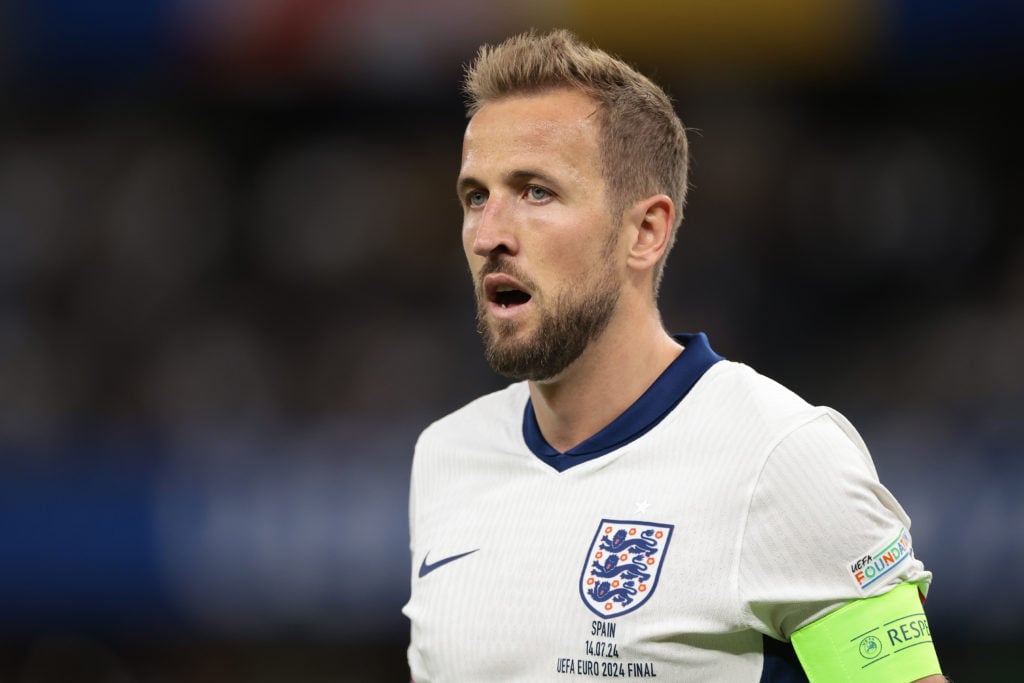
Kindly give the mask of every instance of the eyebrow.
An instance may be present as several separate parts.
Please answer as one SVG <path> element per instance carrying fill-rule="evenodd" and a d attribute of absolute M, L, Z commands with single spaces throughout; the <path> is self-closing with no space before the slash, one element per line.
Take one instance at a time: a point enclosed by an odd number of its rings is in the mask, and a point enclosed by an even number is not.
<path fill-rule="evenodd" d="M 540 171 L 531 169 L 516 169 L 503 175 L 502 180 L 506 184 L 514 184 L 530 179 L 535 179 L 545 184 L 555 188 L 559 188 L 561 184 L 554 178 Z M 456 191 L 460 197 L 470 190 L 476 188 L 483 188 L 484 184 L 477 179 L 471 176 L 460 177 L 457 182 Z"/>
<path fill-rule="evenodd" d="M 482 184 L 477 179 L 470 176 L 460 177 L 457 182 L 456 190 L 457 196 L 461 197 L 471 189 L 482 187 Z"/>

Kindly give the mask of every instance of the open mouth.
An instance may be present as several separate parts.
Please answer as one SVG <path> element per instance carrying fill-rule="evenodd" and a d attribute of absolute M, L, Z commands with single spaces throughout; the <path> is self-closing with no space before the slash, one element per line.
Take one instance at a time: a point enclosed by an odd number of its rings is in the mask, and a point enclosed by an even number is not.
<path fill-rule="evenodd" d="M 530 292 L 516 279 L 504 274 L 492 274 L 485 277 L 484 282 L 484 288 L 487 301 L 493 305 L 503 310 L 513 309 L 529 302 L 532 298 Z"/>
<path fill-rule="evenodd" d="M 529 294 L 519 289 L 498 287 L 493 296 L 492 301 L 503 308 L 524 304 L 532 298 Z"/>

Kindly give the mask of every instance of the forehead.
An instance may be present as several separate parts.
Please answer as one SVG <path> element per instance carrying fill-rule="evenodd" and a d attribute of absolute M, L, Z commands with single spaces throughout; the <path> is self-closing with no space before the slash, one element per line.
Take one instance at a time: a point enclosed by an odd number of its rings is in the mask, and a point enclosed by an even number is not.
<path fill-rule="evenodd" d="M 598 105 L 588 96 L 574 90 L 555 90 L 536 94 L 511 96 L 484 105 L 471 119 L 466 129 L 463 144 L 462 164 L 464 173 L 481 166 L 502 165 L 530 167 L 542 164 L 547 168 L 556 163 L 567 164 L 580 172 L 589 167 L 596 173 L 599 124 L 597 115 Z"/>

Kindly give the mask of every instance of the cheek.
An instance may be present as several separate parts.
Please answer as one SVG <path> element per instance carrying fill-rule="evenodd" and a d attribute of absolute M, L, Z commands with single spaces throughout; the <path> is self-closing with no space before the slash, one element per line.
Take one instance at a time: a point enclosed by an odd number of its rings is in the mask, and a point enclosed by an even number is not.
<path fill-rule="evenodd" d="M 616 258 L 616 251 L 609 252 L 609 246 L 605 235 L 590 234 L 580 235 L 573 239 L 567 240 L 560 244 L 551 253 L 552 261 L 565 276 L 586 280 L 596 277 L 606 277 L 609 266 Z"/>

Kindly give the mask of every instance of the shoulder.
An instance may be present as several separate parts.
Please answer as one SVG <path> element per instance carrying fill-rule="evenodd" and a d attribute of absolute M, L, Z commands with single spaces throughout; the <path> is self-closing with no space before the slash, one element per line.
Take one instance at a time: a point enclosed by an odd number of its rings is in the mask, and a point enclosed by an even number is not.
<path fill-rule="evenodd" d="M 417 502 L 410 509 L 418 514 L 438 506 L 443 507 L 477 492 L 493 488 L 496 479 L 507 476 L 532 458 L 522 434 L 522 418 L 528 397 L 528 389 L 524 382 L 480 397 L 429 425 L 420 435 L 413 454 L 410 497 Z"/>
<path fill-rule="evenodd" d="M 417 451 L 435 447 L 449 447 L 462 443 L 471 443 L 480 439 L 491 444 L 499 434 L 521 433 L 523 412 L 529 395 L 526 382 L 518 382 L 502 389 L 482 396 L 437 420 L 423 430 L 417 443 Z"/>
<path fill-rule="evenodd" d="M 825 415 L 835 414 L 828 408 L 811 404 L 791 389 L 743 364 L 730 361 L 721 361 L 712 366 L 694 388 L 688 409 L 699 414 L 701 422 L 760 444 L 762 448 L 772 448 L 794 430 Z"/>
<path fill-rule="evenodd" d="M 863 470 L 870 476 L 877 477 L 868 449 L 858 432 L 844 416 L 830 407 L 813 405 L 790 389 L 743 364 L 725 361 L 718 363 L 708 373 L 704 400 L 717 411 L 728 427 L 736 432 L 754 435 L 763 464 L 784 456 L 797 467 L 809 467 L 825 476 L 836 466 L 847 465 Z"/>
<path fill-rule="evenodd" d="M 751 400 L 776 402 L 781 399 L 783 403 L 791 407 L 808 405 L 807 403 L 794 392 L 778 382 L 758 372 L 749 366 L 739 362 L 724 360 L 712 366 L 705 375 L 703 382 L 709 386 L 713 385 L 719 391 L 723 391 Z"/>
<path fill-rule="evenodd" d="M 724 361 L 711 368 L 694 389 L 690 403 L 683 407 L 686 428 L 702 431 L 705 446 L 724 457 L 729 454 L 736 467 L 742 466 L 750 476 L 752 489 L 773 499 L 792 495 L 793 481 L 846 478 L 855 473 L 858 481 L 878 479 L 868 448 L 852 425 L 838 412 L 826 406 L 812 405 L 790 389 L 742 364 Z M 779 475 L 780 471 L 796 475 L 796 479 Z"/>

